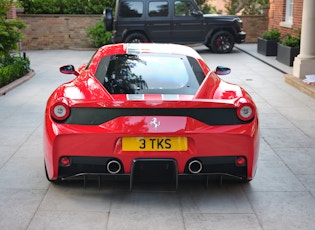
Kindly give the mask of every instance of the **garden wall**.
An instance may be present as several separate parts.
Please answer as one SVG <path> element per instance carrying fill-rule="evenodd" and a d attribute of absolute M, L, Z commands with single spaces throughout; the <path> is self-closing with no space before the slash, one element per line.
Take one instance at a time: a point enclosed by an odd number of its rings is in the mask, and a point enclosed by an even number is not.
<path fill-rule="evenodd" d="M 102 20 L 102 15 L 21 15 L 17 16 L 24 21 L 27 26 L 27 28 L 22 31 L 23 33 L 22 45 L 21 49 L 24 50 L 52 49 L 87 48 L 93 46 L 92 42 L 88 39 L 88 37 L 86 30 L 87 27 L 96 25 L 95 23 Z"/>
<path fill-rule="evenodd" d="M 238 16 L 242 19 L 243 23 L 243 28 L 247 35 L 246 36 L 246 43 L 256 43 L 257 41 L 257 37 L 259 37 L 262 35 L 263 31 L 267 30 L 268 26 L 268 16 L 267 14 L 265 15 L 254 15 L 242 16 Z"/>
<path fill-rule="evenodd" d="M 30 15 L 18 14 L 18 17 L 22 19 L 27 25 L 27 28 L 23 32 L 23 37 L 21 45 L 22 50 L 54 49 L 86 48 L 90 48 L 94 46 L 91 41 L 89 41 L 86 30 L 87 27 L 96 25 L 95 23 L 102 20 L 102 15 Z M 261 16 L 239 16 L 243 21 L 243 27 L 247 34 L 246 41 L 250 43 L 257 42 L 257 37 L 261 35 L 262 31 L 266 30 L 268 26 L 268 19 L 265 14 Z"/>

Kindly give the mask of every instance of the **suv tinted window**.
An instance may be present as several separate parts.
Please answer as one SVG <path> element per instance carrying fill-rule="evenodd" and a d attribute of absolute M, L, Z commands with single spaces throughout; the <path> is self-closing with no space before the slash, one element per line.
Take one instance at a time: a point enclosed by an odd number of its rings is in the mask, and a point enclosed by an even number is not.
<path fill-rule="evenodd" d="M 195 9 L 191 3 L 187 1 L 175 1 L 174 4 L 174 9 L 175 13 L 174 11 L 175 16 L 191 16 L 193 11 L 195 10 Z"/>
<path fill-rule="evenodd" d="M 149 5 L 149 16 L 154 17 L 164 16 L 168 16 L 169 9 L 168 2 L 164 1 L 159 1 L 161 2 L 150 2 Z"/>
<path fill-rule="evenodd" d="M 143 2 L 129 2 L 123 1 L 120 3 L 120 7 L 119 16 L 122 17 L 141 17 L 143 13 Z"/>

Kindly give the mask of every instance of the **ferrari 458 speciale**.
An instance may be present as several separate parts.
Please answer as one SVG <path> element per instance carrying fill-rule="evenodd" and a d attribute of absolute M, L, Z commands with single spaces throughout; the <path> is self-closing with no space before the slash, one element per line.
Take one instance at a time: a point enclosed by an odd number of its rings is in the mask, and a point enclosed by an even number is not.
<path fill-rule="evenodd" d="M 257 109 L 250 95 L 241 87 L 224 81 L 218 76 L 230 73 L 230 68 L 219 66 L 212 71 L 195 50 L 186 46 L 170 44 L 131 43 L 107 45 L 98 49 L 87 64 L 82 65 L 77 70 L 72 64 L 60 67 L 60 73 L 76 75 L 73 80 L 58 87 L 49 98 L 45 112 L 44 133 L 44 160 L 47 179 L 52 182 L 74 177 L 99 176 L 129 176 L 131 181 L 134 176 L 143 174 L 155 176 L 171 174 L 176 182 L 179 176 L 212 176 L 231 177 L 245 182 L 253 179 L 257 166 L 259 147 L 259 126 Z"/>

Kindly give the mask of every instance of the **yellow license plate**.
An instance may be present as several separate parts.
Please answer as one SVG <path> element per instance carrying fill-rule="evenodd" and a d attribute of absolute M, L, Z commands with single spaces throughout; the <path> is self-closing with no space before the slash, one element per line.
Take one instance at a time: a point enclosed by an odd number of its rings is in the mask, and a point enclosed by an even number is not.
<path fill-rule="evenodd" d="M 188 147 L 187 141 L 187 137 L 123 137 L 122 140 L 122 150 L 125 151 L 187 151 Z"/>

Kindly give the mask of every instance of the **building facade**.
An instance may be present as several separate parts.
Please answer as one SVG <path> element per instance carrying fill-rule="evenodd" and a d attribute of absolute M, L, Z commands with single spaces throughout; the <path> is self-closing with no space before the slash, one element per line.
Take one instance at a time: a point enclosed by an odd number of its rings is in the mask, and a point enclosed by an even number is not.
<path fill-rule="evenodd" d="M 270 0 L 269 17 L 269 23 L 268 28 L 276 28 L 280 30 L 283 37 L 287 34 L 291 34 L 295 36 L 298 36 L 300 32 L 302 24 L 302 22 L 303 0 Z"/>
<path fill-rule="evenodd" d="M 305 75 L 311 75 L 315 74 L 315 6 L 315 0 L 270 0 L 269 19 L 269 23 L 268 28 L 278 28 L 281 32 L 283 37 L 284 36 L 289 33 L 295 36 L 301 35 L 300 54 L 294 59 L 293 70 L 293 76 L 303 79 L 305 78 Z"/>

